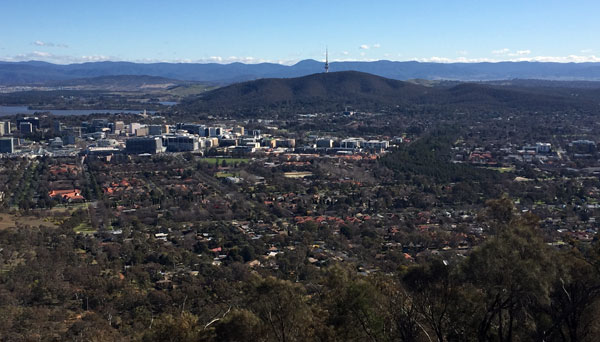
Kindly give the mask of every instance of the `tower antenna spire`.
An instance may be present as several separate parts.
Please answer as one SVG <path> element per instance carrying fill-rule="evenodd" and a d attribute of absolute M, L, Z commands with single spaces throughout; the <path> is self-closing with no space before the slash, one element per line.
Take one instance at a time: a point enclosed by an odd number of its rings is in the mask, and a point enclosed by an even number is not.
<path fill-rule="evenodd" d="M 328 73 L 329 69 L 328 56 L 328 49 L 326 46 L 326 54 L 325 69 L 325 73 Z"/>

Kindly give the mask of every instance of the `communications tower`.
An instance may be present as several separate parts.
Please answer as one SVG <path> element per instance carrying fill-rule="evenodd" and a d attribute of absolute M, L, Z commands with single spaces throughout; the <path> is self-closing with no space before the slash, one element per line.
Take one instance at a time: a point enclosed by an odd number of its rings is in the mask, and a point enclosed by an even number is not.
<path fill-rule="evenodd" d="M 328 73 L 329 69 L 328 56 L 328 50 L 326 47 L 326 56 L 325 67 L 324 67 L 325 69 L 325 73 Z"/>

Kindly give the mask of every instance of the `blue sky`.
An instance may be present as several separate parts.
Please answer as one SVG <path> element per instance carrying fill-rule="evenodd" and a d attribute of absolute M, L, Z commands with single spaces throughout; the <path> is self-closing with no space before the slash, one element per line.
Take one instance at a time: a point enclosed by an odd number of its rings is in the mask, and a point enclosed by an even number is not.
<path fill-rule="evenodd" d="M 329 48 L 330 60 L 408 60 L 450 62 L 456 61 L 467 62 L 513 60 L 527 60 L 569 62 L 600 61 L 600 19 L 600 1 L 474 0 L 431 0 L 361 1 L 349 0 L 245 1 L 223 0 L 219 1 L 89 0 L 66 1 L 56 0 L 5 0 L 0 7 L 0 61 L 40 60 L 63 64 L 102 60 L 146 62 L 166 61 L 171 62 L 271 62 L 289 64 L 305 59 L 324 59 L 325 45 Z"/>

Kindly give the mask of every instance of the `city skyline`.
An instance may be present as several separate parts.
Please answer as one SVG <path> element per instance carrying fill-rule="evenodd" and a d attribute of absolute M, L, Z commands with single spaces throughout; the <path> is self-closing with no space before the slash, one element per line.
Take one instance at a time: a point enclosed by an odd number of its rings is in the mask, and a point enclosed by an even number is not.
<path fill-rule="evenodd" d="M 574 62 L 600 62 L 600 47 L 593 34 L 600 31 L 600 23 L 593 17 L 600 8 L 600 4 L 590 1 L 563 2 L 557 1 L 507 1 L 492 4 L 473 1 L 461 1 L 450 4 L 437 0 L 410 4 L 390 1 L 380 1 L 375 4 L 366 4 L 360 1 L 328 2 L 305 1 L 300 4 L 265 1 L 259 6 L 244 2 L 204 3 L 185 1 L 169 4 L 153 1 L 104 2 L 100 3 L 68 1 L 46 3 L 23 1 L 4 4 L 4 17 L 0 24 L 1 31 L 10 33 L 0 37 L 0 61 L 38 60 L 62 64 L 98 61 L 230 63 L 234 62 L 253 63 L 266 62 L 292 64 L 305 59 L 325 60 L 325 48 L 329 49 L 329 61 L 372 61 L 377 60 L 439 62 L 486 62 L 509 61 Z"/>

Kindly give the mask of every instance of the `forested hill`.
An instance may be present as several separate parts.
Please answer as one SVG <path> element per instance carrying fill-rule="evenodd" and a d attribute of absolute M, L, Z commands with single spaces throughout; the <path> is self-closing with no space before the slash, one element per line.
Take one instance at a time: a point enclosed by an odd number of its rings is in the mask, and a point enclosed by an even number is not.
<path fill-rule="evenodd" d="M 208 93 L 201 98 L 202 102 L 212 106 L 253 106 L 266 104 L 293 103 L 308 103 L 316 101 L 330 102 L 365 101 L 377 101 L 383 104 L 388 104 L 412 101 L 425 95 L 433 89 L 406 82 L 389 79 L 365 73 L 352 71 L 325 74 L 321 73 L 297 78 L 279 79 L 263 79 L 245 82 L 221 88 Z"/>
<path fill-rule="evenodd" d="M 263 79 L 245 82 L 219 88 L 183 102 L 179 108 L 180 112 L 189 113 L 239 114 L 248 116 L 273 113 L 282 114 L 327 111 L 341 111 L 347 106 L 362 110 L 378 110 L 387 108 L 436 106 L 454 109 L 495 109 L 518 108 L 522 110 L 567 110 L 573 108 L 596 108 L 598 101 L 597 92 L 583 89 L 578 90 L 581 96 L 574 96 L 572 89 L 552 88 L 530 88 L 469 83 L 464 83 L 448 87 L 429 87 L 417 84 L 389 79 L 374 75 L 355 71 L 320 73 L 302 77 L 285 79 Z"/>

